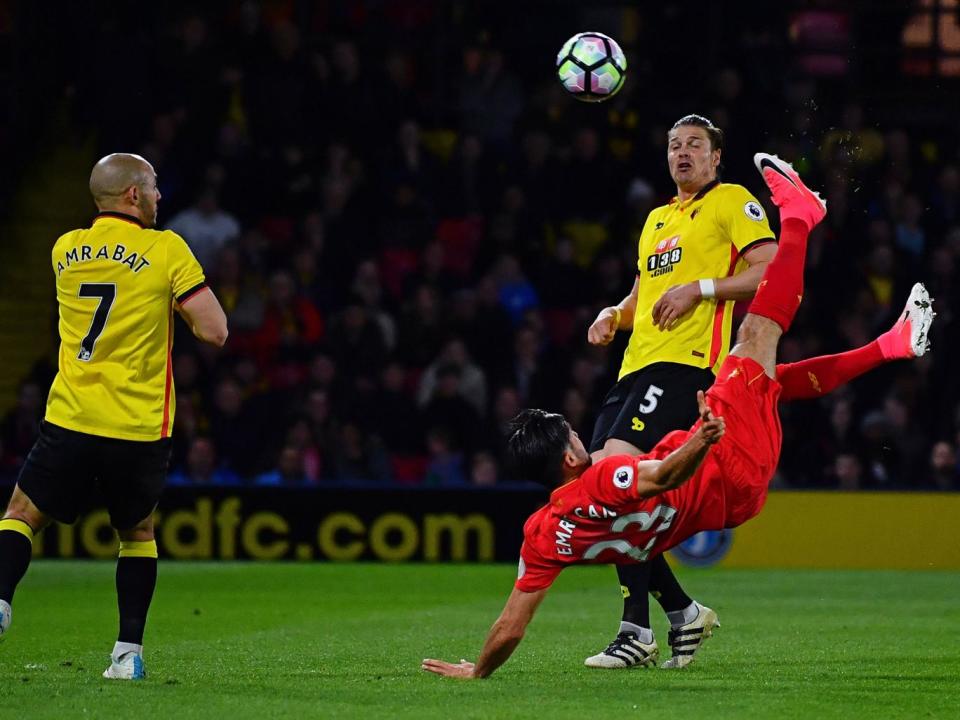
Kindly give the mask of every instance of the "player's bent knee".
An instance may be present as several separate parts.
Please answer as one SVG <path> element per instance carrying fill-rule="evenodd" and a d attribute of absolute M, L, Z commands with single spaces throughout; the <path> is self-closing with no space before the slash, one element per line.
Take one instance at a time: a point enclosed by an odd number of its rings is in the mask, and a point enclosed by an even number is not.
<path fill-rule="evenodd" d="M 155 538 L 153 519 L 152 512 L 151 515 L 141 521 L 131 528 L 120 530 L 116 530 L 121 541 L 138 542 L 152 542 Z"/>
<path fill-rule="evenodd" d="M 36 507 L 32 501 L 17 485 L 3 515 L 3 519 L 18 520 L 27 524 L 35 533 L 45 528 L 52 520 Z"/>
<path fill-rule="evenodd" d="M 753 314 L 748 314 L 744 319 L 738 331 L 736 344 L 776 345 L 783 331 L 777 323 L 767 318 Z"/>

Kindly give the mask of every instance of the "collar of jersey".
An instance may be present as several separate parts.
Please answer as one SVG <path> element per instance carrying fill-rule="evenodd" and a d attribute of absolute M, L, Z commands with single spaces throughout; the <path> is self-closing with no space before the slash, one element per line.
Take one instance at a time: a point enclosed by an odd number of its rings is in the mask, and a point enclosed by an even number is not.
<path fill-rule="evenodd" d="M 104 218 L 114 219 L 129 222 L 135 224 L 141 228 L 145 228 L 145 226 L 137 217 L 124 213 L 112 211 L 101 211 L 94 217 L 94 222 Z"/>
<path fill-rule="evenodd" d="M 716 178 L 707 184 L 691 198 L 681 202 L 676 195 L 670 202 L 671 205 L 677 205 L 678 208 L 683 209 L 695 202 L 701 199 L 709 192 L 720 184 L 720 178 Z"/>

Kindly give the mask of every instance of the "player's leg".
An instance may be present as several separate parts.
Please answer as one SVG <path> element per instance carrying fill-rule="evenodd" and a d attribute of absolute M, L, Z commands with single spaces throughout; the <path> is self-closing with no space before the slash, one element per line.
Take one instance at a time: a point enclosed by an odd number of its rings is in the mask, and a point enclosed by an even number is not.
<path fill-rule="evenodd" d="M 690 598 L 683 590 L 669 566 L 664 555 L 660 554 L 650 561 L 651 570 L 650 584 L 651 592 L 664 610 L 671 625 L 668 638 L 672 656 L 660 667 L 666 669 L 684 668 L 693 661 L 695 654 L 706 639 L 711 637 L 713 628 L 721 626 L 716 612 Z"/>
<path fill-rule="evenodd" d="M 584 664 L 588 667 L 606 669 L 619 669 L 635 667 L 655 667 L 659 656 L 659 650 L 650 626 L 648 584 L 650 564 L 645 562 L 637 564 L 616 566 L 622 584 L 625 578 L 633 586 L 639 588 L 640 597 L 631 597 L 631 592 L 626 586 L 621 585 L 625 603 L 623 617 L 616 638 L 601 652 L 585 659 Z M 623 569 L 629 569 L 628 575 L 623 574 Z"/>
<path fill-rule="evenodd" d="M 116 584 L 119 624 L 117 640 L 111 655 L 111 666 L 102 674 L 108 679 L 141 679 L 146 677 L 143 661 L 143 638 L 149 609 L 156 585 L 158 558 L 152 514 L 131 528 L 119 531 L 120 543 L 119 555 L 116 568 Z"/>
<path fill-rule="evenodd" d="M 0 523 L 0 639 L 4 636 L 12 620 L 12 604 L 16 587 L 25 575 L 32 557 L 34 535 L 50 523 L 50 518 L 41 512 L 17 484 L 14 489 L 11 499 Z"/>
<path fill-rule="evenodd" d="M 931 307 L 933 302 L 922 283 L 916 283 L 913 287 L 905 307 L 893 327 L 865 346 L 839 354 L 811 358 L 795 363 L 778 365 L 776 378 L 782 387 L 781 400 L 786 401 L 819 397 L 831 392 L 838 387 L 885 363 L 900 359 L 909 359 L 924 356 L 929 346 L 929 329 L 936 314 Z"/>
<path fill-rule="evenodd" d="M 758 153 L 754 158 L 757 167 L 771 191 L 773 202 L 780 208 L 781 230 L 777 253 L 767 267 L 738 334 L 737 343 L 731 352 L 733 356 L 750 358 L 760 365 L 769 377 L 776 377 L 776 351 L 780 336 L 788 329 L 802 301 L 804 268 L 808 235 L 813 228 L 826 215 L 826 206 L 823 200 L 807 188 L 789 164 L 774 156 Z"/>
<path fill-rule="evenodd" d="M 687 411 L 687 405 L 676 400 L 700 389 L 706 390 L 714 380 L 711 371 L 672 363 L 650 366 L 624 378 L 608 393 L 595 424 L 591 452 L 602 449 L 604 457 L 620 454 L 636 455 L 653 446 L 670 430 L 691 425 L 697 418 Z M 586 659 L 585 664 L 590 667 L 625 668 L 640 664 L 639 656 L 624 660 L 620 651 L 622 645 L 643 641 L 649 656 L 655 646 L 649 620 L 649 594 L 663 594 L 652 582 L 650 569 L 644 564 L 616 565 L 623 602 L 623 613 L 616 638 L 601 652 Z M 659 557 L 657 577 L 668 597 L 687 597 L 664 559 Z M 647 665 L 653 662 L 644 658 Z"/>
<path fill-rule="evenodd" d="M 91 478 L 88 460 L 89 445 L 85 436 L 43 421 L 40 425 L 39 434 L 21 469 L 14 489 L 0 525 L 0 626 L 0 637 L 9 629 L 12 617 L 11 605 L 16 588 L 25 574 L 31 560 L 34 535 L 48 525 L 53 519 L 69 524 L 75 521 L 83 497 L 89 490 Z"/>
<path fill-rule="evenodd" d="M 616 638 L 601 652 L 585 659 L 585 666 L 599 668 L 626 668 L 636 666 L 642 662 L 649 663 L 650 647 L 654 642 L 649 620 L 648 580 L 649 570 L 645 564 L 633 565 L 617 565 L 616 569 L 624 601 L 622 621 Z M 637 376 L 636 372 L 620 380 L 606 395 L 596 418 L 589 450 L 592 454 L 602 451 L 604 457 L 621 454 L 639 454 L 639 449 L 629 441 L 610 436 L 615 432 Z"/>
<path fill-rule="evenodd" d="M 617 636 L 603 651 L 584 660 L 586 667 L 613 669 L 655 665 L 658 652 L 650 626 L 648 589 L 649 569 L 646 563 L 626 565 L 617 565 L 616 569 L 624 602 L 623 613 Z M 604 457 L 622 454 L 637 454 L 641 451 L 633 443 L 621 438 L 611 437 L 611 433 L 617 432 L 617 424 L 626 421 L 621 417 L 638 374 L 634 374 L 622 379 L 607 393 L 595 422 L 590 447 L 591 454 L 602 450 Z"/>
<path fill-rule="evenodd" d="M 136 680 L 146 678 L 143 659 L 143 641 L 148 613 L 157 582 L 158 556 L 154 533 L 153 514 L 163 488 L 170 454 L 170 440 L 166 439 L 152 442 L 113 440 L 103 446 L 99 479 L 113 526 L 117 531 L 121 542 L 116 569 L 116 584 L 119 625 L 117 639 L 111 654 L 111 664 L 103 674 L 106 678 Z"/>

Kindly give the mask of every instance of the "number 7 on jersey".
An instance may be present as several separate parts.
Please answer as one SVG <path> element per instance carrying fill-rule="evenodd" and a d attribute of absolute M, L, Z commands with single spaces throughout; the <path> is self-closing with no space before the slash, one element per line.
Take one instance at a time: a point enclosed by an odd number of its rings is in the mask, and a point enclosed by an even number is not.
<path fill-rule="evenodd" d="M 109 318 L 109 314 L 116 297 L 116 285 L 112 283 L 82 283 L 79 287 L 78 296 L 82 298 L 99 298 L 100 302 L 94 312 L 90 327 L 86 335 L 81 341 L 78 359 L 82 361 L 90 361 L 98 338 L 103 331 Z"/>

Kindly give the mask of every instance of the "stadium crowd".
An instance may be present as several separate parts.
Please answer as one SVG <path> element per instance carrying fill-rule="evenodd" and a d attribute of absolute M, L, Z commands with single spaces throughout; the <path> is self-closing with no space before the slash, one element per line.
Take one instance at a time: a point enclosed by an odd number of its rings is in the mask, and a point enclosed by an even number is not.
<path fill-rule="evenodd" d="M 579 25 L 547 21 L 532 47 L 522 25 L 496 13 L 484 19 L 444 14 L 434 2 L 388 2 L 381 13 L 319 11 L 309 3 L 235 4 L 183 14 L 177 21 L 129 35 L 124 21 L 99 28 L 102 46 L 163 45 L 162 62 L 115 80 L 149 85 L 122 121 L 105 100 L 115 88 L 76 70 L 71 122 L 128 142 L 100 149 L 138 151 L 158 168 L 161 226 L 182 234 L 202 264 L 229 318 L 231 337 L 222 352 L 201 346 L 180 323 L 173 360 L 178 402 L 170 483 L 285 486 L 340 482 L 372 482 L 435 486 L 487 486 L 511 481 L 500 452 L 506 422 L 522 407 L 537 406 L 562 412 L 588 437 L 601 399 L 615 380 L 626 334 L 606 349 L 587 345 L 586 329 L 600 308 L 623 297 L 634 280 L 638 233 L 649 210 L 674 194 L 665 160 L 665 131 L 680 114 L 702 112 L 728 133 L 723 179 L 744 185 L 767 202 L 750 160 L 754 151 L 776 152 L 792 161 L 829 200 L 829 216 L 811 240 L 805 302 L 780 354 L 786 362 L 865 344 L 895 320 L 914 280 L 924 281 L 937 301 L 932 353 L 918 361 L 887 366 L 824 399 L 783 405 L 784 451 L 777 482 L 781 487 L 959 489 L 960 379 L 953 368 L 960 348 L 955 314 L 960 308 L 960 167 L 956 132 L 943 132 L 952 115 L 919 123 L 905 108 L 876 120 L 845 77 L 816 76 L 786 52 L 767 54 L 787 41 L 787 22 L 779 13 L 742 26 L 743 51 L 736 66 L 714 54 L 704 70 L 688 59 L 667 71 L 669 44 L 651 21 L 622 39 L 631 67 L 623 92 L 606 104 L 587 107 L 565 96 L 552 74 L 551 56 Z M 23 381 L 17 404 L 2 421 L 2 474 L 10 481 L 33 440 L 54 368 L 48 359 Z M 690 69 L 701 87 L 681 89 L 671 77 Z"/>

